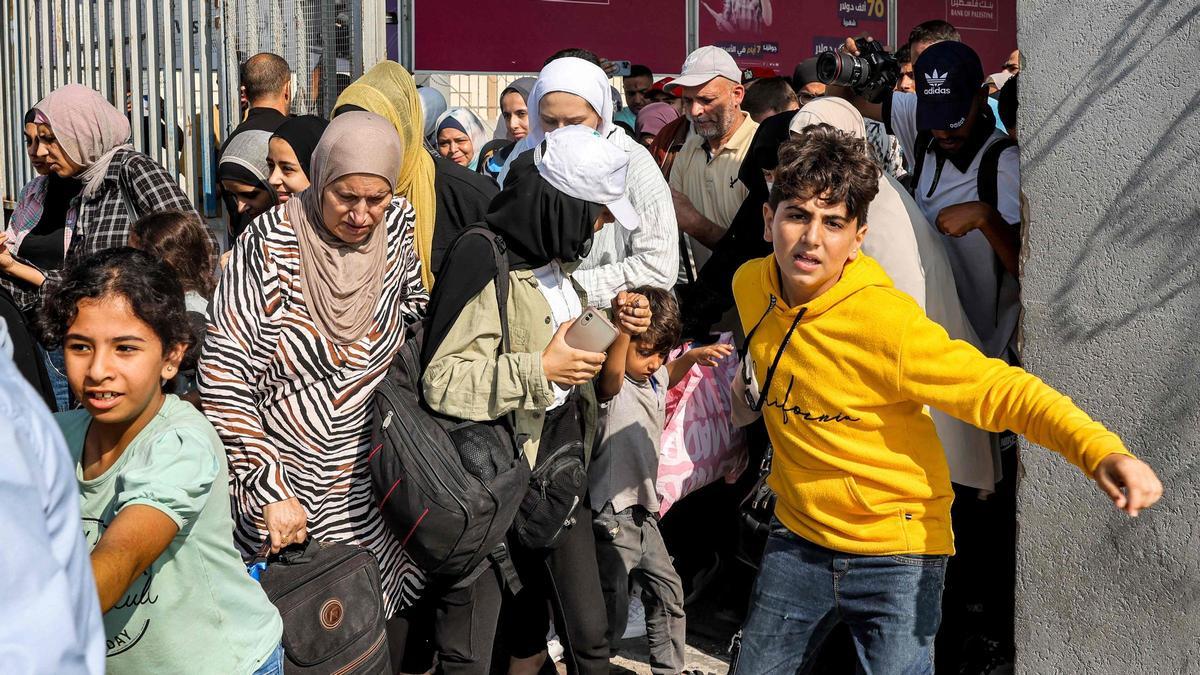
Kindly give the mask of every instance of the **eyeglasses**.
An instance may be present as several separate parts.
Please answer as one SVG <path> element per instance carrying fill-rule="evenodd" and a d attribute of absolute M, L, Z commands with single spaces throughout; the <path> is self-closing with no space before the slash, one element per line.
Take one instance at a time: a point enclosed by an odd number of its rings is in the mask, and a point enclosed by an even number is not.
<path fill-rule="evenodd" d="M 824 94 L 813 94 L 806 91 L 802 91 L 797 94 L 798 101 L 802 107 L 803 106 L 816 99 L 824 97 Z"/>

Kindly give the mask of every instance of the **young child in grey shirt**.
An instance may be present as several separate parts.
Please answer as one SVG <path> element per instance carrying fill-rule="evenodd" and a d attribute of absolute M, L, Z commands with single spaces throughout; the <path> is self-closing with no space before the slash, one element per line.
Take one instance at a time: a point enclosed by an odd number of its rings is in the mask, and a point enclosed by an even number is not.
<path fill-rule="evenodd" d="M 681 323 L 678 305 L 671 292 L 644 286 L 619 294 L 612 303 L 614 317 L 627 305 L 651 309 L 650 326 L 637 336 L 623 330 L 609 350 L 595 388 L 602 405 L 597 444 L 589 470 L 589 490 L 596 534 L 597 556 L 608 617 L 610 648 L 614 654 L 627 624 L 631 576 L 636 577 L 641 587 L 651 654 L 650 663 L 654 675 L 680 672 L 684 669 L 685 617 L 683 587 L 664 543 L 658 524 L 659 503 L 656 487 L 667 391 L 695 365 L 710 366 L 731 353 L 730 345 L 718 344 L 694 348 L 668 364 L 665 357 L 680 341 Z"/>

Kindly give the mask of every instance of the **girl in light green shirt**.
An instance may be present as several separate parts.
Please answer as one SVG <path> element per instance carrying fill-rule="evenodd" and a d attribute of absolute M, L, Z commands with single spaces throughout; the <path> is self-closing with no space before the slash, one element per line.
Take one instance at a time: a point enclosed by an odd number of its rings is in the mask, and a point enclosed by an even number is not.
<path fill-rule="evenodd" d="M 262 590 L 249 576 L 233 544 L 225 452 L 213 428 L 195 407 L 163 392 L 193 338 L 186 318 L 183 289 L 171 269 L 144 252 L 123 248 L 101 251 L 79 262 L 44 304 L 42 320 L 46 340 L 64 348 L 68 383 L 83 408 L 55 416 L 77 463 L 82 517 L 107 636 L 107 668 L 110 673 L 282 673 L 281 618 Z"/>

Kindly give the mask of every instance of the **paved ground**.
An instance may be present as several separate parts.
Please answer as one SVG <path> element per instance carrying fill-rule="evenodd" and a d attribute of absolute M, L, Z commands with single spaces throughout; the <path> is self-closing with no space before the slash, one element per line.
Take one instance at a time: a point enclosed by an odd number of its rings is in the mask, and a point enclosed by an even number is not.
<path fill-rule="evenodd" d="M 725 675 L 729 668 L 729 659 L 725 653 L 729 645 L 711 644 L 704 640 L 690 636 L 686 652 L 686 669 L 698 671 L 707 675 Z M 613 675 L 633 673 L 640 675 L 650 675 L 651 671 L 648 662 L 648 650 L 645 638 L 628 640 L 622 643 L 620 654 L 612 660 L 610 670 Z"/>

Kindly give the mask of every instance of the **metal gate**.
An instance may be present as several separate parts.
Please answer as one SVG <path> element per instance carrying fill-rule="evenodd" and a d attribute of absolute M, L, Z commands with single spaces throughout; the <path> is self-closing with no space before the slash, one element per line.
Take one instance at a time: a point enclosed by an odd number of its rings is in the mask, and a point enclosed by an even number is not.
<path fill-rule="evenodd" d="M 211 194 L 215 169 L 214 147 L 218 131 L 228 125 L 230 108 L 215 105 L 221 90 L 236 89 L 236 72 L 221 67 L 220 51 L 221 39 L 216 0 L 8 0 L 0 17 L 0 32 L 5 40 L 0 50 L 0 68 L 9 77 L 0 104 L 3 108 L 1 169 L 4 176 L 4 204 L 11 207 L 22 186 L 32 178 L 32 169 L 25 157 L 21 122 L 23 115 L 51 90 L 69 83 L 82 83 L 97 90 L 131 118 L 133 147 L 154 157 L 179 178 L 182 187 L 202 214 L 215 215 L 216 203 Z"/>
<path fill-rule="evenodd" d="M 219 215 L 215 191 L 216 150 L 222 137 L 241 119 L 238 80 L 239 63 L 259 51 L 273 51 L 287 59 L 295 74 L 295 112 L 325 114 L 344 85 L 385 56 L 384 0 L 6 0 L 0 14 L 0 69 L 8 78 L 0 97 L 0 167 L 3 204 L 11 209 L 20 190 L 34 175 L 25 155 L 22 116 L 53 89 L 74 82 L 94 88 L 130 117 L 133 147 L 152 156 L 175 175 L 197 209 L 208 218 Z"/>

